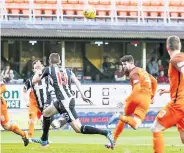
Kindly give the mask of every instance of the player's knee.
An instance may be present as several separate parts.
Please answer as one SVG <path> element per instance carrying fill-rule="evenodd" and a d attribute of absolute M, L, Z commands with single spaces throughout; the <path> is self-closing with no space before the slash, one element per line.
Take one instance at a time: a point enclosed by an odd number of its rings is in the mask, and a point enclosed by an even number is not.
<path fill-rule="evenodd" d="M 7 124 L 2 124 L 2 127 L 6 130 L 11 131 L 11 123 L 9 122 L 5 123 Z"/>
<path fill-rule="evenodd" d="M 164 127 L 161 125 L 156 121 L 155 121 L 152 126 L 151 129 L 151 130 L 153 133 L 158 132 L 160 132 L 164 130 Z"/>
<path fill-rule="evenodd" d="M 43 112 L 43 116 L 46 117 L 50 117 L 52 115 L 48 112 L 50 111 L 44 110 Z"/>
<path fill-rule="evenodd" d="M 34 124 L 35 120 L 33 119 L 29 119 L 28 123 L 30 124 Z"/>

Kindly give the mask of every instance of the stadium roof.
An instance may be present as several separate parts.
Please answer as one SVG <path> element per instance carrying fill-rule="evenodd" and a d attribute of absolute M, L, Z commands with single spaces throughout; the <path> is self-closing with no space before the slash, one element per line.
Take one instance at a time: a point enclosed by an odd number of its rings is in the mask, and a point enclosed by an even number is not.
<path fill-rule="evenodd" d="M 133 39 L 164 39 L 171 35 L 177 35 L 182 39 L 184 39 L 184 26 L 178 25 L 144 25 L 107 25 L 96 25 L 92 24 L 94 25 L 66 24 L 24 24 L 4 23 L 2 24 L 1 35 L 3 37 L 27 37 L 54 38 L 95 38 L 124 39 L 128 38 Z"/>

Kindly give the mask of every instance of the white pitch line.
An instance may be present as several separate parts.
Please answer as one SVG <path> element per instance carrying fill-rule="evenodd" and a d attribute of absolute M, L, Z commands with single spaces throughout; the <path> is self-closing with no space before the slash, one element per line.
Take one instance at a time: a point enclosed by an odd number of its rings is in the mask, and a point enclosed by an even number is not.
<path fill-rule="evenodd" d="M 152 144 L 134 144 L 137 146 L 152 146 Z M 167 146 L 174 146 L 179 147 L 183 146 L 184 148 L 184 145 L 164 145 Z"/>

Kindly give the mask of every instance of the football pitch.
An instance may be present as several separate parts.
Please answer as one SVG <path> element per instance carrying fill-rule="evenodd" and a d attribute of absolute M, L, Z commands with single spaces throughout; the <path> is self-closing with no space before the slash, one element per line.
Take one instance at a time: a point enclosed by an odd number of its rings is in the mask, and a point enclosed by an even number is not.
<path fill-rule="evenodd" d="M 41 148 L 39 144 L 30 144 L 26 147 L 23 146 L 23 143 L 20 137 L 10 132 L 1 132 L 1 152 L 4 153 L 113 153 L 153 153 L 152 146 L 152 137 L 150 129 L 138 129 L 140 130 L 125 129 L 123 134 L 119 138 L 119 140 L 114 150 L 108 150 L 103 145 L 109 141 L 103 136 L 95 135 L 86 135 L 78 134 L 71 130 L 58 130 L 50 131 L 50 140 L 51 142 L 49 147 L 45 148 Z M 165 145 L 166 143 L 165 153 L 184 153 L 184 145 L 180 141 L 179 135 L 175 127 L 166 131 L 164 135 L 165 137 Z M 40 137 L 42 131 L 35 131 L 35 137 Z"/>

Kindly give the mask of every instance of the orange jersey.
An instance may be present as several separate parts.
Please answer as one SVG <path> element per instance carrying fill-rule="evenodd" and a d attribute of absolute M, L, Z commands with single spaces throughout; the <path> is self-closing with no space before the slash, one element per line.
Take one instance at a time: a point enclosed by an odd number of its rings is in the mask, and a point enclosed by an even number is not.
<path fill-rule="evenodd" d="M 2 102 L 4 102 L 5 101 L 2 94 L 2 92 L 3 94 L 6 90 L 7 92 L 6 87 L 3 81 L 1 81 L 0 84 L 0 97 Z"/>
<path fill-rule="evenodd" d="M 184 69 L 184 53 L 180 53 L 176 55 L 172 58 L 171 58 L 169 66 L 168 72 L 170 87 L 170 96 L 173 101 L 175 101 L 179 99 L 184 98 L 184 74 L 180 72 Z"/>
<path fill-rule="evenodd" d="M 156 91 L 152 90 L 152 83 L 154 82 L 155 85 L 157 82 L 150 74 L 143 69 L 138 67 L 136 67 L 130 72 L 129 79 L 130 77 L 130 82 L 132 86 L 132 88 L 133 90 L 136 83 L 140 83 L 140 92 L 145 92 L 150 94 L 153 95 L 156 93 L 154 92 Z"/>

